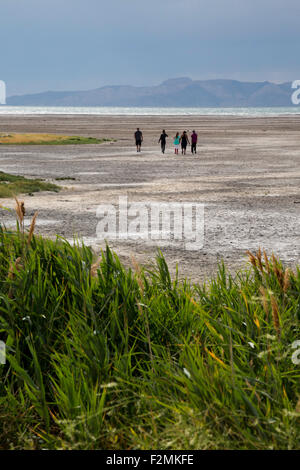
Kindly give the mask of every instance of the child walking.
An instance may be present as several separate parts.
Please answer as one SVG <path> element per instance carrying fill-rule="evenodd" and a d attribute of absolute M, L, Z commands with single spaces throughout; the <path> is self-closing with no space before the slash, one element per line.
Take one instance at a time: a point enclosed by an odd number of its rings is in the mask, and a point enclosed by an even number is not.
<path fill-rule="evenodd" d="M 179 133 L 177 132 L 175 137 L 174 138 L 175 154 L 178 155 L 178 153 L 180 141 Z"/>

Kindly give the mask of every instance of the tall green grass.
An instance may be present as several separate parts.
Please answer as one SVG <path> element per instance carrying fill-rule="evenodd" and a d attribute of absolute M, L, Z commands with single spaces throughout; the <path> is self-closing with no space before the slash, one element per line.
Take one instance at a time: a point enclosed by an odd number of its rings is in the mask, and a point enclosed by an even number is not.
<path fill-rule="evenodd" d="M 287 271 L 275 257 L 271 260 L 250 254 L 251 264 L 248 271 L 231 276 L 221 264 L 218 275 L 206 285 L 193 285 L 187 281 L 172 280 L 162 253 L 158 252 L 154 269 L 148 272 L 134 263 L 133 269 L 125 269 L 115 254 L 107 247 L 100 260 L 95 260 L 91 249 L 78 243 L 73 246 L 59 238 L 55 241 L 30 236 L 22 229 L 22 219 L 15 233 L 0 229 L 0 338 L 7 343 L 7 363 L 0 366 L 0 448 L 5 449 L 293 449 L 299 448 L 300 391 L 299 382 L 299 366 L 292 363 L 292 343 L 300 338 L 299 326 L 300 304 L 300 270 Z"/>

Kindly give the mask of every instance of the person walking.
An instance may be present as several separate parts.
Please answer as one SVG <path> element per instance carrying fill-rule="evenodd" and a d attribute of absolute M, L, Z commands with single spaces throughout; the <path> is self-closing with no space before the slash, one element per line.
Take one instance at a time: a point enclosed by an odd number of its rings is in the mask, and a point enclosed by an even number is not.
<path fill-rule="evenodd" d="M 180 141 L 179 133 L 177 132 L 175 137 L 174 138 L 175 154 L 178 155 L 178 153 Z"/>
<path fill-rule="evenodd" d="M 165 153 L 166 141 L 166 139 L 168 136 L 165 131 L 166 130 L 163 130 L 158 142 L 159 143 L 160 141 L 161 145 L 161 150 L 163 154 Z"/>
<path fill-rule="evenodd" d="M 193 132 L 191 136 L 191 150 L 192 154 L 197 153 L 197 146 L 198 136 L 194 129 Z"/>
<path fill-rule="evenodd" d="M 143 135 L 139 128 L 137 128 L 137 130 L 134 135 L 137 149 L 137 152 L 141 152 L 141 147 L 143 140 Z"/>
<path fill-rule="evenodd" d="M 187 133 L 188 132 L 184 131 L 180 138 L 182 153 L 182 154 L 186 155 L 186 152 L 187 144 L 190 144 Z"/>

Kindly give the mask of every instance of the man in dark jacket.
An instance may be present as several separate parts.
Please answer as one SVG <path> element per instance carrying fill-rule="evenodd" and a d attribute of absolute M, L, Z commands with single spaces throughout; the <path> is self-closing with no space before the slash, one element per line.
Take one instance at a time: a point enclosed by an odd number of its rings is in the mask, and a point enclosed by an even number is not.
<path fill-rule="evenodd" d="M 139 128 L 137 128 L 137 130 L 134 135 L 135 136 L 135 140 L 137 149 L 137 152 L 141 152 L 141 145 L 143 141 L 143 135 Z"/>
<path fill-rule="evenodd" d="M 165 131 L 166 130 L 163 130 L 159 140 L 158 143 L 160 142 L 161 144 L 161 149 L 163 154 L 165 153 L 166 141 L 166 139 L 168 136 Z"/>

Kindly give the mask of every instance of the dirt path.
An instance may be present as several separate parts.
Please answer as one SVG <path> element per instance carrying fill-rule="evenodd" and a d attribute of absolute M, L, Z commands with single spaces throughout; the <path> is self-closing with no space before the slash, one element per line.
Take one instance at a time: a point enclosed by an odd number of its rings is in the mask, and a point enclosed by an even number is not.
<path fill-rule="evenodd" d="M 58 234 L 70 239 L 76 234 L 98 249 L 101 244 L 96 238 L 96 210 L 98 205 L 106 203 L 117 204 L 119 196 L 128 196 L 128 203 L 145 201 L 162 202 L 184 202 L 203 203 L 205 207 L 205 230 L 204 247 L 196 251 L 186 250 L 184 243 L 162 248 L 173 272 L 177 262 L 181 276 L 187 276 L 195 280 L 201 279 L 216 271 L 217 262 L 222 259 L 233 269 L 244 266 L 246 249 L 254 250 L 261 246 L 269 252 L 275 251 L 286 263 L 293 265 L 299 262 L 300 200 L 300 117 L 247 118 L 178 116 L 166 117 L 153 117 L 45 116 L 21 117 L 0 116 L 0 132 L 40 132 L 99 137 L 116 138 L 118 142 L 99 145 L 57 146 L 0 146 L 0 171 L 34 177 L 41 177 L 65 187 L 60 193 L 42 193 L 24 197 L 28 216 L 39 210 L 38 232 L 50 236 Z M 170 137 L 166 154 L 162 156 L 157 141 L 163 127 L 171 138 L 177 131 L 197 129 L 200 139 L 197 156 L 174 156 Z M 154 257 L 156 243 L 152 241 L 120 242 L 113 241 L 111 245 L 126 263 L 130 264 L 131 255 L 144 264 L 149 263 Z M 137 154 L 133 145 L 132 135 L 137 125 L 143 130 L 145 138 L 142 154 Z M 0 211 L 2 221 L 9 225 L 14 219 L 5 212 Z M 62 177 L 76 177 L 75 181 L 54 181 Z M 13 200 L 0 200 L 1 204 L 13 207 Z"/>

